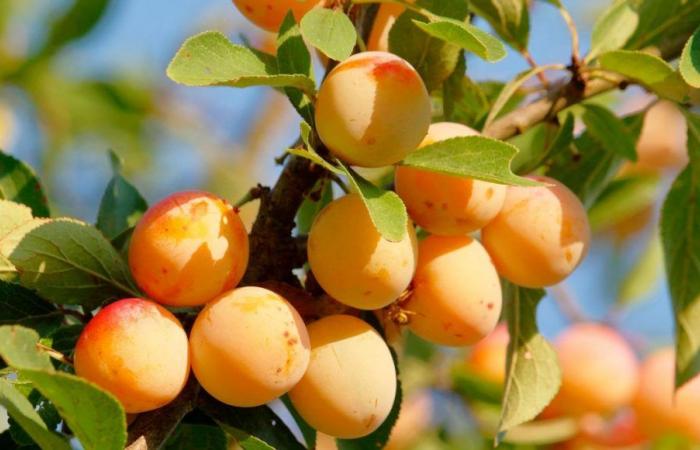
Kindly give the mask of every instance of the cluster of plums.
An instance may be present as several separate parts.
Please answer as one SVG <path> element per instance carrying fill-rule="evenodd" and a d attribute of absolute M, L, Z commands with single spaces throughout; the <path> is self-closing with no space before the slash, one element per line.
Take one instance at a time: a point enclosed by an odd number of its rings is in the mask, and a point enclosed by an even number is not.
<path fill-rule="evenodd" d="M 279 294 L 260 287 L 238 287 L 249 260 L 248 237 L 236 210 L 224 200 L 203 192 L 184 192 L 170 196 L 148 210 L 134 230 L 129 247 L 129 265 L 135 281 L 149 299 L 124 299 L 106 306 L 87 324 L 75 348 L 75 372 L 115 394 L 129 414 L 156 409 L 173 400 L 185 385 L 190 369 L 207 393 L 225 403 L 241 407 L 263 405 L 287 393 L 296 409 L 311 426 L 328 435 L 344 438 L 363 437 L 377 428 L 389 414 L 396 392 L 395 366 L 387 344 L 369 324 L 351 315 L 331 315 L 306 325 L 294 307 Z M 408 325 L 417 335 L 436 343 L 453 346 L 472 345 L 490 333 L 497 324 L 502 302 L 499 275 L 522 286 L 539 287 L 555 284 L 569 275 L 584 257 L 590 240 L 585 210 L 574 194 L 554 179 L 535 177 L 540 187 L 511 187 L 401 166 L 396 169 L 396 190 L 405 203 L 412 220 L 431 235 L 418 243 L 413 224 L 407 223 L 405 238 L 395 243 L 379 235 L 359 194 L 348 194 L 330 203 L 319 213 L 308 236 L 308 260 L 315 279 L 334 300 L 359 310 L 379 310 L 401 299 L 400 307 L 409 316 Z M 449 138 L 477 134 L 466 126 L 453 123 L 431 124 L 431 99 L 418 73 L 406 61 L 385 51 L 360 52 L 339 64 L 323 82 L 316 103 L 316 126 L 320 139 L 334 155 L 353 166 L 376 167 L 397 164 L 418 147 Z M 202 306 L 188 336 L 178 319 L 162 305 L 179 308 Z M 281 2 L 239 2 L 235 2 L 252 18 L 260 8 L 272 10 Z M 469 235 L 481 229 L 481 242 Z"/>
<path fill-rule="evenodd" d="M 84 329 L 76 345 L 75 366 L 77 374 L 101 386 L 119 399 L 128 413 L 139 413 L 162 407 L 174 399 L 184 387 L 191 369 L 202 387 L 215 398 L 230 405 L 248 407 L 265 404 L 288 392 L 296 408 L 311 425 L 333 436 L 358 437 L 373 431 L 383 422 L 393 402 L 396 388 L 395 368 L 389 349 L 380 335 L 366 322 L 349 315 L 327 316 L 307 326 L 292 305 L 275 292 L 259 287 L 236 287 L 244 273 L 249 255 L 246 231 L 235 209 L 223 200 L 202 192 L 184 192 L 170 196 L 148 210 L 136 227 L 129 247 L 129 264 L 135 281 L 152 301 L 134 298 L 117 301 L 101 309 Z M 162 305 L 181 308 L 203 305 L 188 336 L 177 318 Z"/>
<path fill-rule="evenodd" d="M 553 285 L 565 279 L 580 263 L 589 248 L 590 234 L 586 211 L 576 196 L 558 181 L 538 175 L 530 178 L 541 183 L 536 187 L 512 187 L 405 166 L 399 164 L 395 173 L 395 189 L 405 204 L 412 221 L 430 235 L 418 244 L 413 224 L 408 223 L 404 239 L 395 242 L 383 238 L 376 228 L 361 198 L 353 193 L 334 200 L 319 213 L 309 233 L 308 248 L 309 265 L 320 286 L 332 297 L 342 303 L 361 310 L 374 310 L 386 307 L 401 297 L 400 307 L 409 315 L 408 327 L 423 338 L 442 345 L 459 346 L 474 344 L 494 328 L 500 315 L 502 299 L 499 275 L 518 285 L 535 288 Z M 415 149 L 446 139 L 476 135 L 476 131 L 457 123 L 430 123 L 430 98 L 419 75 L 405 60 L 387 52 L 367 52 L 357 54 L 342 62 L 332 71 L 321 86 L 316 107 L 316 124 L 320 139 L 333 154 L 342 160 L 361 167 L 379 167 L 398 163 Z M 470 235 L 480 230 L 480 241 Z"/>
<path fill-rule="evenodd" d="M 562 374 L 562 385 L 556 397 L 541 415 L 542 419 L 573 417 L 579 420 L 579 434 L 560 448 L 568 450 L 590 448 L 644 448 L 637 445 L 674 433 L 696 442 L 700 442 L 700 416 L 697 409 L 700 404 L 700 375 L 674 393 L 674 351 L 670 348 L 662 348 L 652 352 L 641 364 L 626 338 L 609 326 L 590 322 L 582 322 L 573 325 L 561 333 L 554 342 Z M 466 365 L 470 371 L 484 380 L 501 385 L 505 382 L 505 360 L 509 338 L 508 331 L 504 325 L 499 325 L 492 333 L 473 347 L 467 358 Z"/>

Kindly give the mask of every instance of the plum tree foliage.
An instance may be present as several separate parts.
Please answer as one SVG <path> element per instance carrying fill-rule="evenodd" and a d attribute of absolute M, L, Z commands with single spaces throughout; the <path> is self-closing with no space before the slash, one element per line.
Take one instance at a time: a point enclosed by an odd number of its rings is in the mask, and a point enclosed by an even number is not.
<path fill-rule="evenodd" d="M 275 53 L 235 43 L 218 31 L 203 32 L 186 40 L 166 70 L 171 80 L 187 86 L 270 87 L 284 93 L 301 118 L 300 137 L 279 160 L 284 165 L 273 187 L 257 186 L 235 206 L 214 194 L 197 191 L 176 192 L 151 207 L 121 173 L 117 156 L 95 225 L 52 215 L 40 179 L 26 163 L 0 151 L 0 409 L 11 419 L 0 427 L 1 448 L 111 449 L 408 449 L 420 441 L 437 448 L 476 448 L 490 440 L 519 448 L 610 448 L 697 444 L 700 440 L 700 264 L 700 117 L 697 112 L 700 83 L 700 2 L 693 0 L 617 0 L 599 14 L 585 55 L 577 26 L 563 2 L 514 0 L 232 0 L 243 17 L 277 37 Z M 665 264 L 676 326 L 675 346 L 638 359 L 648 349 L 615 328 L 615 314 L 604 324 L 587 321 L 562 283 L 583 263 L 600 230 L 628 224 L 636 239 L 658 211 L 660 219 L 643 254 L 623 279 L 618 310 L 648 290 L 649 271 Z M 557 9 L 571 36 L 571 59 L 541 67 L 528 50 L 532 5 Z M 51 29 L 47 46 L 13 75 L 16 79 L 95 26 L 109 2 L 77 1 Z M 476 57 L 495 64 L 510 51 L 520 54 L 531 67 L 506 83 L 470 79 L 469 61 Z M 434 388 L 470 409 L 479 431 L 467 446 L 440 419 Z M 538 332 L 537 306 L 547 292 L 558 298 L 573 323 L 552 344 Z M 632 85 L 643 88 L 653 100 L 639 111 L 620 116 L 604 95 Z M 250 232 L 243 225 L 238 208 L 255 199 L 261 203 Z M 324 61 L 323 79 L 315 79 L 314 52 Z"/>

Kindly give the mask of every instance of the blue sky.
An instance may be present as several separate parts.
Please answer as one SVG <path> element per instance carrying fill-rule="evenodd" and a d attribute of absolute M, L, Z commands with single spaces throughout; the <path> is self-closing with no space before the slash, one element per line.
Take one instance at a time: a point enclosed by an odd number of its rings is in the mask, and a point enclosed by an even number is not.
<path fill-rule="evenodd" d="M 258 32 L 243 20 L 229 0 L 180 0 L 176 2 L 161 0 L 121 0 L 113 2 L 109 15 L 91 35 L 66 49 L 59 59 L 60 70 L 77 77 L 105 77 L 114 72 L 129 73 L 141 79 L 163 83 L 175 89 L 177 101 L 191 104 L 206 115 L 213 129 L 222 130 L 234 141 L 241 139 L 260 103 L 264 88 L 236 89 L 196 89 L 176 87 L 165 77 L 165 69 L 170 58 L 186 37 L 207 29 L 218 29 L 235 38 L 239 32 L 254 37 Z M 610 242 L 599 241 L 594 246 L 587 260 L 568 282 L 571 291 L 593 318 L 601 318 L 614 300 L 614 274 L 618 273 L 636 256 L 633 250 L 625 258 L 615 259 Z M 62 162 L 60 178 L 55 184 L 67 201 L 66 210 L 90 218 L 85 211 L 96 211 L 99 195 L 109 176 L 107 159 L 90 152 L 69 151 Z M 196 148 L 165 137 L 154 153 L 166 176 L 151 185 L 143 180 L 145 194 L 150 199 L 156 199 L 172 191 L 197 187 L 207 176 Z M 568 62 L 570 53 L 568 32 L 556 10 L 544 2 L 535 2 L 531 20 L 531 47 L 534 58 L 539 64 Z M 644 335 L 654 342 L 669 341 L 672 332 L 671 312 L 664 284 L 660 284 L 646 301 L 626 311 L 621 317 L 622 328 Z M 520 56 L 511 51 L 505 59 L 493 65 L 474 58 L 469 59 L 468 72 L 473 79 L 508 79 L 527 67 Z M 591 17 L 609 2 L 602 0 L 588 1 L 564 1 L 579 25 L 583 52 L 587 48 L 590 37 Z M 17 31 L 35 39 L 42 35 L 41 15 L 51 14 L 51 7 L 62 4 L 53 0 L 36 0 L 37 15 L 28 14 L 29 21 L 14 25 Z M 23 132 L 13 151 L 31 162 L 39 161 L 37 150 L 40 146 L 29 122 L 24 120 L 22 124 Z M 552 336 L 566 324 L 553 301 L 549 298 L 542 304 L 539 319 L 545 334 Z M 269 140 L 271 155 L 279 153 L 298 133 L 293 120 Z M 270 159 L 268 165 L 260 174 L 261 182 L 272 183 L 278 170 Z"/>

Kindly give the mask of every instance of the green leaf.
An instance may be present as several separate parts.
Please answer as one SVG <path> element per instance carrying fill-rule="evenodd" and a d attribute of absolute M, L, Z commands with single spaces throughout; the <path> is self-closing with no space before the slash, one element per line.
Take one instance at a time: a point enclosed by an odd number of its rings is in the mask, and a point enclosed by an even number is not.
<path fill-rule="evenodd" d="M 484 95 L 480 91 L 477 84 L 466 76 L 466 61 L 463 50 L 462 51 L 455 69 L 443 83 L 441 95 L 442 105 L 442 119 L 445 121 L 457 121 L 463 107 L 465 115 L 469 115 L 476 109 L 478 112 L 473 115 L 478 117 L 487 106 Z M 462 122 L 473 126 L 476 121 L 473 117 L 471 120 L 463 120 Z M 468 103 L 464 101 L 467 96 L 472 97 Z"/>
<path fill-rule="evenodd" d="M 18 391 L 15 388 L 11 383 L 0 377 L 0 406 L 5 407 L 12 418 L 33 440 L 42 450 L 70 450 L 71 446 L 65 438 L 48 429 L 41 417 L 27 398 Z"/>
<path fill-rule="evenodd" d="M 636 146 L 636 141 L 625 125 L 624 122 L 608 109 L 596 104 L 584 104 L 584 111 L 582 119 L 590 136 L 597 141 L 608 151 L 619 155 L 632 161 L 637 161 Z"/>
<path fill-rule="evenodd" d="M 320 166 L 332 173 L 339 175 L 343 175 L 346 173 L 325 159 L 317 153 L 311 142 L 312 136 L 312 130 L 309 124 L 303 121 L 300 123 L 300 135 L 305 146 L 305 148 L 296 148 L 288 149 L 287 153 L 310 160 L 315 164 Z"/>
<path fill-rule="evenodd" d="M 314 80 L 313 66 L 310 53 L 302 37 L 300 29 L 293 15 L 290 10 L 281 25 L 277 40 L 277 64 L 279 73 L 286 74 L 299 74 L 306 75 L 309 79 Z M 310 123 L 314 123 L 314 110 L 312 101 L 304 92 L 296 88 L 290 87 L 286 87 L 285 92 L 291 103 L 301 116 L 305 120 Z"/>
<path fill-rule="evenodd" d="M 90 383 L 73 375 L 62 372 L 23 369 L 20 373 L 22 378 L 31 381 L 36 389 L 54 404 L 62 417 L 86 450 L 123 450 L 126 442 L 126 422 L 124 410 L 114 397 Z"/>
<path fill-rule="evenodd" d="M 46 370 L 54 370 L 47 354 L 39 351 L 37 347 L 39 340 L 39 335 L 33 330 L 18 326 L 0 326 L 0 356 L 8 365 L 19 368 Z"/>
<path fill-rule="evenodd" d="M 4 200 L 0 200 L 0 215 L 3 219 L 0 223 L 0 280 L 13 281 L 16 275 L 16 269 L 13 264 L 9 261 L 8 256 L 21 238 L 28 224 L 32 222 L 33 218 L 31 209 L 24 205 Z"/>
<path fill-rule="evenodd" d="M 73 41 L 81 38 L 89 33 L 95 27 L 106 11 L 110 3 L 110 0 L 75 0 L 68 11 L 51 24 L 46 44 L 40 53 L 44 55 L 53 53 L 60 48 Z"/>
<path fill-rule="evenodd" d="M 498 97 L 506 84 L 496 81 L 474 82 L 462 72 L 461 76 L 455 74 L 448 79 L 443 88 L 443 120 L 456 122 L 465 124 L 477 130 L 482 130 L 487 116 L 493 103 Z M 512 111 L 526 98 L 524 92 L 516 91 L 502 108 L 501 113 L 505 114 Z"/>
<path fill-rule="evenodd" d="M 522 134 L 510 139 L 509 142 L 517 147 L 520 151 L 513 160 L 512 167 L 514 172 L 526 174 L 531 172 L 538 168 L 548 160 L 555 157 L 569 148 L 573 141 L 575 120 L 573 114 L 569 113 L 564 113 L 564 119 L 560 126 L 557 126 L 548 122 L 540 124 L 527 130 Z"/>
<path fill-rule="evenodd" d="M 46 198 L 42 188 L 34 172 L 30 167 L 19 160 L 11 156 L 0 151 L 0 199 L 4 199 L 23 204 L 31 208 L 34 216 L 41 217 L 47 217 L 50 215 Z"/>
<path fill-rule="evenodd" d="M 599 58 L 600 67 L 618 73 L 646 86 L 646 87 L 659 95 L 674 101 L 683 101 L 687 95 L 687 87 L 679 75 L 667 62 L 656 56 L 639 51 L 623 50 L 618 50 L 602 54 Z"/>
<path fill-rule="evenodd" d="M 508 347 L 506 376 L 497 443 L 509 429 L 534 419 L 552 400 L 558 391 L 561 383 L 561 374 L 555 350 L 539 333 L 536 321 L 536 307 L 545 294 L 543 290 L 526 289 L 506 283 L 505 296 L 506 302 L 505 306 L 510 338 Z"/>
<path fill-rule="evenodd" d="M 389 32 L 389 47 L 391 52 L 407 60 L 420 74 L 428 90 L 432 91 L 438 88 L 454 71 L 460 61 L 461 49 L 457 46 L 433 37 L 421 30 L 413 21 L 427 21 L 425 17 L 413 11 L 407 11 L 399 16 Z M 469 12 L 466 1 L 460 0 L 418 0 L 417 5 L 436 15 L 462 21 L 466 20 Z"/>
<path fill-rule="evenodd" d="M 615 151 L 611 151 L 604 147 L 586 131 L 569 146 L 569 151 L 560 152 L 550 163 L 547 175 L 561 181 L 574 192 L 585 205 L 590 207 L 612 179 L 616 176 L 624 160 Z M 640 133 L 643 122 L 643 114 L 634 114 L 623 119 L 626 128 L 636 141 Z"/>
<path fill-rule="evenodd" d="M 510 168 L 510 164 L 518 151 L 516 147 L 505 142 L 481 136 L 469 136 L 449 139 L 437 142 L 418 149 L 407 156 L 403 162 L 404 165 L 443 173 L 456 176 L 472 178 L 495 183 L 522 186 L 536 186 L 540 183 L 514 175 Z"/>
<path fill-rule="evenodd" d="M 339 159 L 337 163 L 345 173 L 355 191 L 359 194 L 368 210 L 372 222 L 383 238 L 393 242 L 397 242 L 403 240 L 407 232 L 408 215 L 404 203 L 395 192 L 382 189 L 376 186 L 362 177 L 350 168 L 346 168 Z"/>
<path fill-rule="evenodd" d="M 663 251 L 660 239 L 655 233 L 648 242 L 643 251 L 638 257 L 630 271 L 625 276 L 621 282 L 617 298 L 619 304 L 625 306 L 630 305 L 641 299 L 644 295 L 650 292 L 656 285 L 659 279 L 663 265 Z"/>
<path fill-rule="evenodd" d="M 613 226 L 623 220 L 640 212 L 654 204 L 659 192 L 659 176 L 644 174 L 614 179 L 601 194 L 589 211 L 589 220 L 593 231 L 600 231 Z"/>
<path fill-rule="evenodd" d="M 36 390 L 31 388 L 31 384 L 24 381 L 19 381 L 19 383 L 25 383 L 21 389 L 15 384 L 16 389 L 27 398 L 46 426 L 50 430 L 56 431 L 62 420 L 56 408 L 43 396 Z M 34 444 L 33 439 L 21 427 L 15 419 L 10 419 L 10 433 L 17 444 L 28 446 Z M 22 388 L 31 389 L 28 394 L 24 392 Z"/>
<path fill-rule="evenodd" d="M 100 204 L 96 226 L 108 239 L 112 240 L 131 228 L 135 226 L 138 221 L 148 207 L 147 203 L 135 187 L 130 183 L 119 173 L 119 169 L 115 166 L 115 172 L 104 193 Z"/>
<path fill-rule="evenodd" d="M 682 53 L 679 65 L 679 71 L 686 83 L 695 88 L 700 88 L 700 28 L 698 28 L 685 45 Z"/>
<path fill-rule="evenodd" d="M 291 415 L 301 432 L 308 449 L 316 448 L 317 436 L 317 431 L 308 424 L 295 408 L 288 395 L 283 395 L 281 400 Z"/>
<path fill-rule="evenodd" d="M 390 438 L 391 432 L 399 417 L 403 400 L 403 391 L 398 370 L 398 361 L 396 353 L 393 348 L 390 348 L 391 354 L 394 361 L 394 365 L 396 369 L 397 383 L 396 395 L 389 414 L 385 420 L 375 431 L 364 437 L 356 439 L 337 439 L 336 443 L 338 450 L 353 450 L 380 449 L 385 447 Z"/>
<path fill-rule="evenodd" d="M 40 298 L 33 292 L 19 285 L 0 281 L 0 324 L 15 323 L 36 316 L 43 316 L 57 312 L 56 308 L 47 302 Z"/>
<path fill-rule="evenodd" d="M 504 86 L 499 95 L 493 104 L 485 123 L 484 128 L 488 127 L 498 116 L 504 107 L 522 86 L 527 80 L 538 74 L 548 70 L 554 70 L 563 69 L 563 65 L 547 65 L 543 66 L 539 66 L 522 72 Z"/>
<path fill-rule="evenodd" d="M 700 2 L 693 0 L 628 0 L 639 16 L 638 24 L 634 33 L 627 42 L 626 49 L 643 49 L 650 46 L 674 45 L 679 41 L 685 41 L 697 28 L 700 21 Z"/>
<path fill-rule="evenodd" d="M 76 324 L 64 326 L 56 330 L 49 335 L 51 342 L 51 348 L 67 355 L 73 353 L 75 346 L 84 327 L 84 324 Z"/>
<path fill-rule="evenodd" d="M 315 85 L 312 79 L 303 74 L 279 74 L 276 67 L 248 48 L 231 43 L 222 33 L 210 31 L 192 37 L 186 40 L 173 59 L 167 69 L 167 74 L 173 81 L 190 86 L 221 86 L 244 87 L 262 85 L 277 87 L 292 87 L 297 88 L 309 94 L 315 94 Z"/>
<path fill-rule="evenodd" d="M 58 219 L 39 223 L 25 235 L 9 255 L 9 259 L 17 268 L 20 273 L 20 283 L 26 287 L 35 290 L 43 297 L 59 304 L 80 304 L 91 310 L 107 301 L 127 296 L 140 297 L 139 292 L 133 285 L 128 268 L 118 253 L 97 229 L 79 221 L 64 219 Z"/>
<path fill-rule="evenodd" d="M 304 158 L 309 160 L 315 164 L 320 166 L 332 173 L 339 174 L 345 174 L 342 170 L 334 166 L 329 162 L 327 161 L 312 149 L 310 148 L 306 149 L 296 148 L 286 150 L 288 153 L 299 157 Z"/>
<path fill-rule="evenodd" d="M 622 164 L 622 158 L 604 148 L 588 134 L 584 134 L 575 140 L 568 152 L 562 152 L 552 163 L 548 170 L 547 175 L 563 182 L 568 188 L 574 192 L 584 205 L 591 206 L 610 181 L 617 173 Z"/>
<path fill-rule="evenodd" d="M 0 217 L 2 217 L 2 221 L 0 221 L 0 243 L 5 239 L 9 238 L 12 233 L 22 226 L 31 221 L 33 218 L 31 209 L 25 205 L 5 200 L 0 200 Z"/>
<path fill-rule="evenodd" d="M 594 25 L 592 33 L 591 44 L 591 48 L 586 59 L 590 60 L 602 53 L 608 51 L 623 48 L 629 39 L 635 32 L 639 19 L 638 13 L 629 0 L 617 0 L 605 10 L 603 14 L 599 16 Z"/>
<path fill-rule="evenodd" d="M 661 232 L 668 282 L 673 303 L 676 326 L 676 387 L 680 387 L 700 373 L 700 236 L 697 231 L 700 223 L 700 116 L 688 112 L 686 116 L 688 127 L 688 149 L 690 157 L 690 163 L 674 182 L 666 198 L 662 211 Z"/>
<path fill-rule="evenodd" d="M 169 439 L 164 448 L 166 450 L 190 450 L 194 449 L 201 450 L 228 450 L 226 435 L 221 428 L 209 425 L 182 423 L 178 427 L 173 435 Z"/>
<path fill-rule="evenodd" d="M 345 13 L 340 9 L 315 8 L 304 15 L 300 22 L 301 32 L 306 41 L 330 58 L 336 60 L 341 61 L 347 58 L 351 55 L 357 40 L 357 34 L 353 24 Z"/>
<path fill-rule="evenodd" d="M 527 2 L 522 0 L 471 0 L 469 3 L 470 7 L 478 15 L 486 19 L 494 30 L 512 47 L 519 51 L 527 48 L 530 28 L 528 6 Z"/>
<path fill-rule="evenodd" d="M 436 18 L 427 23 L 421 22 L 415 19 L 414 22 L 418 27 L 430 35 L 469 51 L 483 59 L 490 62 L 495 62 L 505 57 L 507 53 L 505 47 L 502 42 L 488 33 L 472 25 L 452 19 L 444 18 Z"/>
<path fill-rule="evenodd" d="M 313 194 L 306 197 L 303 202 L 297 213 L 296 220 L 296 224 L 297 232 L 301 235 L 308 234 L 315 218 L 322 209 L 333 200 L 333 187 L 331 182 L 326 177 L 318 182 L 316 187 L 312 190 Z"/>
<path fill-rule="evenodd" d="M 304 446 L 298 441 L 280 418 L 267 406 L 263 406 L 248 408 L 238 408 L 226 405 L 217 401 L 205 393 L 200 393 L 200 409 L 215 421 L 229 434 L 234 437 L 239 445 L 245 450 L 273 450 L 277 449 L 294 450 L 304 450 Z"/>

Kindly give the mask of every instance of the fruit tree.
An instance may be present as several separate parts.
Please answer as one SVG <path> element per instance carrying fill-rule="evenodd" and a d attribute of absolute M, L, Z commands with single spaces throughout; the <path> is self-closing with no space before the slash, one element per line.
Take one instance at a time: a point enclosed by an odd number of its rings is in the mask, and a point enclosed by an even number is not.
<path fill-rule="evenodd" d="M 88 82 L 75 79 L 57 54 L 95 28 L 110 0 L 75 0 L 40 34 L 44 47 L 1 38 L 22 28 L 9 22 L 20 2 L 0 9 L 0 58 L 0 145 L 11 147 L 12 137 L 44 132 L 47 164 L 67 146 L 90 146 L 94 135 L 109 143 L 113 174 L 101 198 L 95 223 L 65 214 L 61 201 L 95 173 L 87 166 L 68 181 L 32 169 L 29 158 L 0 151 L 0 448 L 56 450 L 229 449 L 259 450 L 486 449 L 700 449 L 700 0 L 614 0 L 597 9 L 590 27 L 569 0 L 221 0 L 221 13 L 235 17 L 252 38 L 203 29 L 177 45 L 154 85 L 133 86 L 102 75 Z M 151 153 L 159 127 L 168 122 L 173 133 L 196 129 L 186 108 L 156 87 L 166 79 L 177 92 L 247 92 L 266 96 L 267 115 L 255 123 L 240 112 L 231 128 L 254 128 L 263 136 L 285 128 L 277 110 L 293 111 L 295 140 L 263 164 L 275 181 L 264 185 L 249 164 L 253 151 L 247 147 L 233 164 L 217 159 L 214 109 L 191 143 L 220 177 L 246 186 L 239 199 L 205 183 L 173 179 L 178 188 L 143 197 L 139 189 L 170 170 L 197 162 Z M 654 291 L 657 272 L 664 271 L 663 306 L 652 313 L 673 321 L 673 345 L 634 325 L 635 307 Z M 513 60 L 527 68 L 509 79 L 489 82 L 473 75 Z M 552 56 L 541 36 L 558 27 L 566 33 L 565 57 Z M 133 178 L 128 167 L 155 163 L 151 174 Z M 3 99 L 6 91 L 32 107 L 15 109 Z"/>

